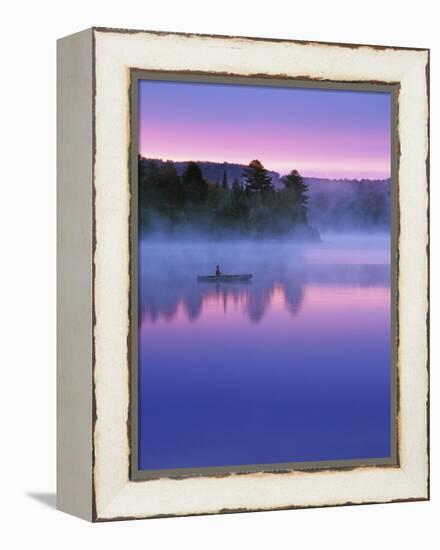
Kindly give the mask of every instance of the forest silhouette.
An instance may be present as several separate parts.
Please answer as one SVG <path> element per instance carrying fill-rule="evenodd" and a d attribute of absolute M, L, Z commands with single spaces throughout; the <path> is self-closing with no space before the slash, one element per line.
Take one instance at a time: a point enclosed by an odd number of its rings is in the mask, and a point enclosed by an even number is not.
<path fill-rule="evenodd" d="M 139 156 L 139 216 L 141 233 L 146 234 L 160 231 L 171 235 L 180 234 L 186 230 L 201 231 L 205 234 L 221 236 L 237 232 L 241 235 L 260 235 L 273 236 L 289 234 L 296 234 L 308 239 L 319 239 L 318 231 L 310 226 L 308 219 L 308 187 L 297 170 L 293 170 L 281 180 L 284 188 L 276 190 L 270 173 L 258 159 L 253 160 L 243 169 L 241 177 L 229 182 L 226 170 L 223 171 L 222 181 L 211 182 L 204 178 L 201 168 L 197 162 L 189 161 L 180 175 L 172 161 L 161 162 L 153 159 L 146 159 Z"/>

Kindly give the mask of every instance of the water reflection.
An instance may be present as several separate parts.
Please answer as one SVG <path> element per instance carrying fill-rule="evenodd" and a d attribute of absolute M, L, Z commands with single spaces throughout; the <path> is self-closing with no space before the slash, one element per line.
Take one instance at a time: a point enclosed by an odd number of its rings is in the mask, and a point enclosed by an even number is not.
<path fill-rule="evenodd" d="M 233 251 L 202 249 L 189 250 L 184 247 L 173 249 L 171 254 L 164 255 L 161 248 L 151 245 L 144 245 L 140 267 L 139 302 L 141 323 L 156 322 L 161 319 L 171 322 L 180 314 L 187 320 L 195 322 L 211 307 L 222 308 L 225 315 L 232 309 L 240 309 L 251 322 L 259 323 L 273 305 L 281 306 L 294 317 L 301 311 L 306 286 L 334 286 L 352 288 L 389 287 L 389 265 L 382 263 L 326 263 L 310 262 L 302 251 L 295 250 L 287 257 L 283 257 L 283 250 L 278 254 L 271 254 L 268 262 L 267 256 L 271 249 L 266 249 L 264 254 L 258 255 L 258 245 L 252 255 L 246 248 L 241 247 L 237 256 L 233 258 Z M 231 273 L 252 270 L 253 280 L 249 282 L 197 282 L 197 275 L 210 273 L 219 256 Z"/>

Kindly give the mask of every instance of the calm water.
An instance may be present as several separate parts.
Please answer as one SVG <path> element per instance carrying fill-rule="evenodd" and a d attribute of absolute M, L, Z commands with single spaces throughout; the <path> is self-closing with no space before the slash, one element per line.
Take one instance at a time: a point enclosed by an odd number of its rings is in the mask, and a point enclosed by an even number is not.
<path fill-rule="evenodd" d="M 195 243 L 140 242 L 139 428 L 139 469 L 179 468 L 384 457 L 390 456 L 390 288 L 389 241 L 378 237 L 328 237 L 320 244 L 303 247 L 277 242 Z M 225 273 L 253 273 L 252 283 L 197 283 L 197 274 L 211 274 L 218 262 Z"/>

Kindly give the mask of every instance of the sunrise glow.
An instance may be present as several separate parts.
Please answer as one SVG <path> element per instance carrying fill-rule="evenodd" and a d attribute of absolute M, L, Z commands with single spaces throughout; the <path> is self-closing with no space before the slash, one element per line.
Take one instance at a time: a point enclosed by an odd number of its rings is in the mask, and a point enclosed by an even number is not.
<path fill-rule="evenodd" d="M 304 175 L 333 178 L 382 179 L 390 177 L 391 163 L 391 94 L 384 92 L 374 92 L 252 86 L 142 80 L 139 85 L 139 149 L 143 156 L 177 161 L 196 160 L 247 164 L 251 160 L 258 157 L 268 169 L 284 174 L 295 168 Z"/>

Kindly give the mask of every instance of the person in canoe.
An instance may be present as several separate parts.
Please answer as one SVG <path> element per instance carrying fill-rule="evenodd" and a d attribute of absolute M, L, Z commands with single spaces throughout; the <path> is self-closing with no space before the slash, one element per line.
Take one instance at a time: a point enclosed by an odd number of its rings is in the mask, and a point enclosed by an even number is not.
<path fill-rule="evenodd" d="M 215 275 L 216 277 L 220 277 L 222 275 L 219 265 L 216 265 Z"/>

